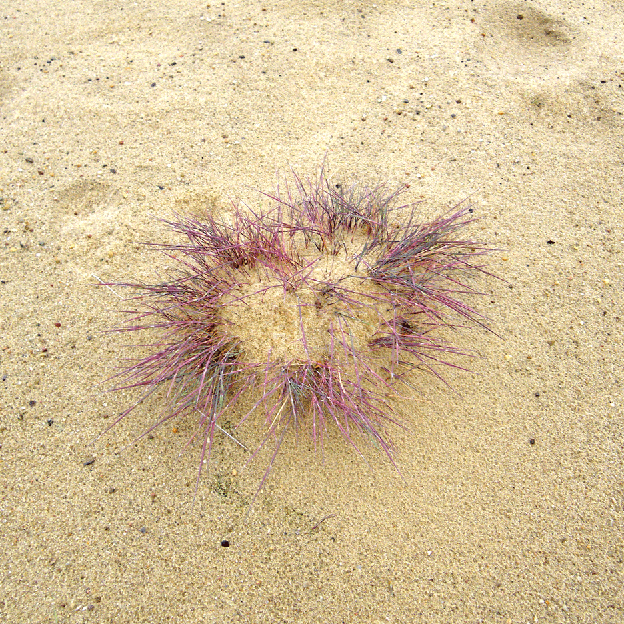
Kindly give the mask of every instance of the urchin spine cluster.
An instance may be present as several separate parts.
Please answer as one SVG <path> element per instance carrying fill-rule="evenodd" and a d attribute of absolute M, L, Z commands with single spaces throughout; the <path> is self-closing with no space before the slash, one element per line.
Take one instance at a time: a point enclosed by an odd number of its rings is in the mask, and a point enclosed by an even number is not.
<path fill-rule="evenodd" d="M 187 241 L 177 245 L 157 245 L 178 267 L 166 282 L 154 285 L 122 284 L 137 289 L 136 307 L 122 331 L 159 331 L 149 353 L 117 374 L 125 381 L 117 389 L 143 388 L 144 394 L 113 422 L 114 426 L 157 389 L 166 388 L 168 408 L 150 430 L 186 412 L 199 415 L 195 437 L 202 441 L 200 468 L 209 458 L 218 421 L 244 394 L 253 393 L 253 407 L 240 421 L 261 408 L 266 419 L 265 441 L 276 440 L 267 475 L 287 431 L 308 426 L 314 440 L 321 443 L 328 423 L 333 423 L 356 449 L 353 431 L 367 434 L 392 459 L 386 423 L 397 424 L 387 397 L 414 369 L 425 368 L 439 376 L 435 365 L 445 362 L 445 354 L 462 352 L 442 338 L 439 331 L 467 320 L 482 324 L 479 315 L 460 298 L 475 291 L 468 282 L 472 273 L 485 271 L 476 261 L 488 247 L 455 237 L 472 219 L 466 206 L 425 224 L 418 221 L 415 206 L 396 206 L 399 192 L 332 185 L 322 174 L 314 183 L 304 183 L 299 177 L 281 193 L 266 196 L 274 207 L 261 213 L 239 206 L 226 221 L 207 214 L 200 219 L 184 217 L 165 223 Z"/>

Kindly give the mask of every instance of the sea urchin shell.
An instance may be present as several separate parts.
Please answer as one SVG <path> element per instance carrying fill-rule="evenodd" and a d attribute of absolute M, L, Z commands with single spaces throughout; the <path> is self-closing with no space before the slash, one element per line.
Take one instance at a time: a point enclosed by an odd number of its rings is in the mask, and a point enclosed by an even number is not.
<path fill-rule="evenodd" d="M 328 424 L 333 423 L 354 447 L 354 430 L 367 435 L 392 459 L 386 424 L 396 422 L 388 396 L 416 369 L 434 370 L 447 354 L 462 352 L 442 339 L 440 330 L 470 321 L 481 324 L 479 315 L 458 297 L 475 292 L 465 281 L 476 272 L 485 272 L 475 261 L 488 247 L 456 238 L 456 233 L 472 220 L 469 207 L 461 207 L 433 221 L 419 223 L 414 206 L 396 206 L 399 192 L 332 185 L 322 174 L 315 182 L 305 183 L 298 177 L 281 192 L 267 196 L 274 207 L 261 213 L 239 205 L 228 219 L 179 217 L 167 224 L 187 241 L 178 245 L 158 245 L 179 267 L 164 284 L 122 284 L 137 289 L 136 307 L 122 331 L 161 331 L 150 352 L 117 374 L 125 381 L 116 389 L 143 388 L 145 394 L 113 423 L 117 423 L 158 388 L 166 388 L 168 408 L 150 430 L 183 413 L 199 414 L 196 433 L 202 444 L 200 467 L 209 457 L 219 419 L 245 394 L 251 393 L 253 406 L 241 423 L 255 410 L 263 410 L 267 421 L 264 442 L 275 439 L 275 448 L 265 479 L 287 431 L 305 426 L 321 444 Z"/>

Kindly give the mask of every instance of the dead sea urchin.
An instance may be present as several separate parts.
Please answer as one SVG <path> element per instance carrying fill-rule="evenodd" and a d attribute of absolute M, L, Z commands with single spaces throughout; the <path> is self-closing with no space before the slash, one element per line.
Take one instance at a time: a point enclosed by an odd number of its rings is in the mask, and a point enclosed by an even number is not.
<path fill-rule="evenodd" d="M 448 329 L 469 323 L 482 324 L 480 315 L 462 299 L 476 292 L 469 282 L 475 274 L 486 272 L 478 262 L 488 248 L 457 236 L 472 219 L 470 207 L 460 207 L 430 222 L 419 222 L 415 205 L 398 205 L 399 192 L 331 184 L 322 173 L 316 181 L 306 183 L 295 175 L 290 185 L 268 197 L 270 208 L 258 212 L 242 205 L 221 219 L 205 213 L 201 218 L 181 216 L 165 223 L 185 240 L 181 244 L 157 245 L 178 267 L 162 284 L 121 284 L 137 290 L 128 321 L 119 331 L 157 332 L 147 355 L 139 357 L 115 376 L 123 380 L 116 389 L 143 389 L 141 397 L 115 420 L 115 425 L 157 389 L 164 389 L 168 403 L 162 417 L 146 432 L 184 413 L 197 418 L 195 435 L 201 442 L 200 470 L 209 458 L 219 421 L 244 395 L 247 402 L 240 424 L 256 411 L 264 413 L 266 426 L 261 446 L 273 439 L 275 446 L 265 478 L 288 431 L 306 428 L 321 445 L 329 424 L 335 426 L 357 450 L 354 433 L 365 434 L 392 459 L 387 425 L 399 423 L 393 414 L 391 397 L 400 382 L 408 383 L 415 370 L 425 369 L 439 376 L 436 365 L 449 363 L 446 356 L 463 352 L 447 341 Z"/>

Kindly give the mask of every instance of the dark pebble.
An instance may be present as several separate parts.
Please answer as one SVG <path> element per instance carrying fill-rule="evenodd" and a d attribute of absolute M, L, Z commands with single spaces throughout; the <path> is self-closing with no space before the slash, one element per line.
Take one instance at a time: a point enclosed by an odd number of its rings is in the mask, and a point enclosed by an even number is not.
<path fill-rule="evenodd" d="M 95 457 L 90 457 L 83 462 L 83 466 L 87 466 L 91 465 L 96 461 Z"/>
<path fill-rule="evenodd" d="M 54 422 L 54 420 L 52 419 L 48 419 L 47 422 L 48 426 L 52 426 Z"/>
<path fill-rule="evenodd" d="M 529 439 L 529 444 L 533 446 L 534 444 L 535 446 L 536 440 L 534 438 L 530 438 L 532 439 Z"/>
<path fill-rule="evenodd" d="M 32 407 L 36 405 L 36 400 L 30 400 L 28 405 Z"/>
<path fill-rule="evenodd" d="M 230 545 L 229 541 L 227 540 L 222 540 L 221 542 L 221 546 L 224 547 L 229 547 Z"/>

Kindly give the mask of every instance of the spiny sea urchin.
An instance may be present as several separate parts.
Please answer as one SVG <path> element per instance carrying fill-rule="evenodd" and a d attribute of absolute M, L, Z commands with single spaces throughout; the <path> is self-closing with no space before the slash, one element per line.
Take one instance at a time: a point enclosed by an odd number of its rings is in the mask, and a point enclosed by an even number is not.
<path fill-rule="evenodd" d="M 265 478 L 288 430 L 307 426 L 314 440 L 321 443 L 328 424 L 332 422 L 355 448 L 353 430 L 366 434 L 393 460 L 385 424 L 397 423 L 387 396 L 415 369 L 426 369 L 439 376 L 435 365 L 445 362 L 445 354 L 462 352 L 441 337 L 444 328 L 454 328 L 466 320 L 482 324 L 479 315 L 458 297 L 475 292 L 465 279 L 484 269 L 475 262 L 488 247 L 458 238 L 456 233 L 473 220 L 465 206 L 425 224 L 418 221 L 414 205 L 397 206 L 398 192 L 330 184 L 322 172 L 315 182 L 305 183 L 296 175 L 290 186 L 269 197 L 273 208 L 259 212 L 239 205 L 229 217 L 219 220 L 208 214 L 199 219 L 181 216 L 166 224 L 187 240 L 181 245 L 156 245 L 178 264 L 176 272 L 160 285 L 124 284 L 139 291 L 128 322 L 121 331 L 160 331 L 149 353 L 117 374 L 125 381 L 116 389 L 143 388 L 144 394 L 110 426 L 120 421 L 157 388 L 166 388 L 168 408 L 150 430 L 183 413 L 199 414 L 195 435 L 202 443 L 198 482 L 203 464 L 208 461 L 219 419 L 245 394 L 253 393 L 252 407 L 240 422 L 259 409 L 265 413 L 266 431 L 261 447 L 271 438 L 276 444 Z"/>

